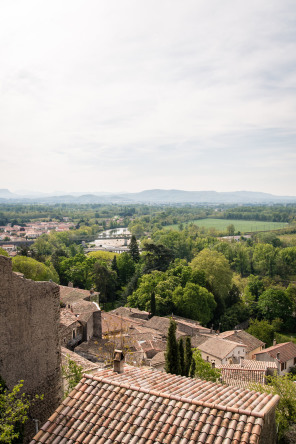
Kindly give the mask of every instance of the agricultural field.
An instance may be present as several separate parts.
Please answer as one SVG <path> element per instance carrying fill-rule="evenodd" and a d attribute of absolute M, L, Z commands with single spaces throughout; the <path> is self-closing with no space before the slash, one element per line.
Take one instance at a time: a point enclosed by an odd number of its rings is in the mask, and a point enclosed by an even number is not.
<path fill-rule="evenodd" d="M 218 219 L 207 218 L 203 219 L 190 221 L 187 224 L 193 223 L 199 227 L 210 228 L 214 228 L 218 231 L 222 231 L 227 232 L 227 227 L 232 224 L 233 224 L 235 228 L 235 232 L 239 232 L 244 233 L 249 232 L 266 231 L 275 230 L 285 228 L 288 226 L 288 223 L 277 222 L 255 221 L 240 220 Z M 179 225 L 175 224 L 176 225 L 170 225 L 164 228 L 171 229 L 178 229 Z M 184 223 L 184 228 L 186 225 Z"/>

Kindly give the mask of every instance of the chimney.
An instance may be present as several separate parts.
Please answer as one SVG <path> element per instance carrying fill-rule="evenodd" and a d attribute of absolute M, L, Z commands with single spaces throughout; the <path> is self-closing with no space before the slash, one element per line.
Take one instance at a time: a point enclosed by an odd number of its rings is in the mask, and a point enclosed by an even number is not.
<path fill-rule="evenodd" d="M 273 346 L 277 345 L 276 344 L 276 339 L 273 339 Z"/>
<path fill-rule="evenodd" d="M 276 355 L 276 358 L 279 362 L 280 360 L 280 353 L 279 351 Z"/>
<path fill-rule="evenodd" d="M 73 283 L 69 281 L 68 283 L 68 287 L 73 288 Z"/>
<path fill-rule="evenodd" d="M 93 295 L 94 293 L 94 288 L 91 288 L 90 291 L 90 295 Z"/>
<path fill-rule="evenodd" d="M 235 328 L 234 332 L 236 336 L 238 333 L 238 332 Z"/>
<path fill-rule="evenodd" d="M 114 372 L 121 373 L 125 372 L 124 371 L 124 355 L 122 351 L 123 350 L 114 350 L 113 368 Z"/>

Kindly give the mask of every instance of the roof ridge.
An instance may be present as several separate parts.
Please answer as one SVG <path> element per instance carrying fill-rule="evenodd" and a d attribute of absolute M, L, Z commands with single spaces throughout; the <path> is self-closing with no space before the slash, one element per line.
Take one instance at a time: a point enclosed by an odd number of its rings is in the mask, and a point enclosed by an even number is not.
<path fill-rule="evenodd" d="M 208 402 L 185 397 L 177 395 L 169 394 L 164 392 L 158 391 L 140 387 L 135 385 L 117 381 L 104 376 L 91 375 L 84 373 L 83 378 L 91 379 L 100 382 L 105 383 L 124 388 L 133 390 L 144 393 L 162 397 L 167 399 L 179 401 L 192 404 L 203 407 L 225 411 L 225 412 L 236 413 L 243 415 L 252 416 L 259 418 L 264 419 L 265 413 L 270 410 L 266 408 L 272 400 L 272 405 L 275 403 L 274 396 L 270 399 L 265 407 L 262 412 L 258 412 L 251 410 L 238 408 L 234 407 L 230 407 L 216 403 L 212 403 Z M 81 380 L 81 384 L 82 383 L 86 382 Z"/>

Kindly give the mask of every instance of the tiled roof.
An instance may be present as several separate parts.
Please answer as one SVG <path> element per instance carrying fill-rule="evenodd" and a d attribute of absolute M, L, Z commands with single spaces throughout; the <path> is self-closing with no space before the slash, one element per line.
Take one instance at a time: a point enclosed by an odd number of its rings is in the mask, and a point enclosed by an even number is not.
<path fill-rule="evenodd" d="M 280 363 L 286 362 L 296 357 L 296 346 L 295 344 L 291 342 L 286 342 L 288 343 L 275 344 L 277 345 L 272 346 L 261 351 L 255 354 L 257 356 L 264 354 L 268 354 L 270 356 L 275 359 L 277 359 L 277 354 L 280 353 L 279 360 Z"/>
<path fill-rule="evenodd" d="M 149 313 L 146 311 L 142 311 L 136 308 L 126 307 L 119 307 L 116 309 L 112 310 L 112 314 L 113 313 L 120 316 L 121 315 L 127 317 L 134 317 L 138 318 L 138 316 L 142 318 L 143 319 L 147 319 L 148 321 Z"/>
<path fill-rule="evenodd" d="M 151 367 L 157 366 L 158 365 L 165 364 L 165 353 L 166 352 L 162 351 L 158 353 L 150 360 L 150 363 Z"/>
<path fill-rule="evenodd" d="M 130 363 L 132 365 L 142 365 L 144 356 L 144 353 L 141 346 L 131 337 L 127 335 L 115 335 L 109 338 L 97 339 L 92 338 L 88 342 L 84 342 L 79 345 L 75 348 L 75 351 L 88 359 L 90 359 L 94 362 L 104 362 L 110 365 L 113 359 L 114 350 L 119 348 L 124 350 L 126 362 Z"/>
<path fill-rule="evenodd" d="M 78 365 L 82 367 L 83 372 L 93 373 L 98 371 L 99 368 L 102 368 L 102 365 L 98 363 L 94 363 L 86 359 L 74 352 L 69 350 L 69 349 L 62 347 L 61 346 L 61 351 L 62 365 L 66 365 L 67 363 L 67 358 L 71 359 L 73 361 Z"/>
<path fill-rule="evenodd" d="M 245 344 L 247 348 L 246 347 L 246 352 L 248 353 L 254 350 L 259 347 L 261 347 L 265 345 L 265 343 L 261 341 L 247 332 L 243 330 L 230 330 L 232 331 L 227 331 L 220 334 L 219 336 L 228 340 L 230 340 L 236 342 Z"/>
<path fill-rule="evenodd" d="M 113 381 L 117 381 L 154 391 L 183 396 L 187 398 L 209 402 L 226 407 L 240 408 L 245 410 L 260 411 L 266 406 L 273 397 L 272 395 L 263 394 L 240 389 L 236 387 L 229 387 L 224 385 L 193 378 L 195 379 L 170 374 L 145 367 L 133 367 L 125 364 L 123 373 L 117 373 L 110 369 L 103 369 L 99 374 Z"/>
<path fill-rule="evenodd" d="M 64 308 L 60 310 L 60 323 L 61 327 L 67 327 L 73 324 L 78 322 L 78 318 L 75 315 L 70 309 Z"/>
<path fill-rule="evenodd" d="M 170 323 L 170 319 L 165 317 L 153 316 L 153 317 L 144 323 L 145 327 L 151 328 L 159 331 L 164 335 L 167 337 Z M 177 339 L 183 336 L 185 336 L 185 333 L 183 333 L 177 330 L 176 335 Z"/>
<path fill-rule="evenodd" d="M 215 357 L 222 360 L 237 347 L 239 346 L 243 348 L 244 347 L 245 348 L 244 344 L 240 344 L 231 341 L 225 340 L 216 336 L 212 337 L 208 337 L 208 338 L 205 342 L 201 343 L 198 347 L 202 352 Z"/>
<path fill-rule="evenodd" d="M 110 312 L 102 312 L 102 331 L 103 335 L 106 334 L 110 333 L 110 334 L 122 331 L 126 331 L 130 328 L 133 327 L 135 328 L 142 325 L 141 323 L 142 321 L 138 319 L 126 318 L 123 317 Z"/>
<path fill-rule="evenodd" d="M 174 315 L 173 314 L 173 318 L 177 323 L 178 324 L 182 324 L 195 329 L 198 328 L 200 333 L 210 333 L 210 329 L 202 326 L 198 321 L 196 321 L 178 316 Z"/>
<path fill-rule="evenodd" d="M 85 299 L 91 296 L 90 291 L 91 290 L 87 290 L 76 288 L 65 286 L 59 285 L 60 291 L 60 298 L 62 302 L 66 303 L 70 303 L 76 301 Z M 96 292 L 95 291 L 94 295 L 98 295 L 100 293 Z"/>
<path fill-rule="evenodd" d="M 93 376 L 85 375 L 81 381 L 44 425 L 33 439 L 30 444 L 41 443 L 61 444 L 72 443 L 97 444 L 110 444 L 114 443 L 137 444 L 169 443 L 180 444 L 209 443 L 221 444 L 258 443 L 264 420 L 264 413 L 278 401 L 278 397 L 251 392 L 242 391 L 249 402 L 241 402 L 239 409 L 231 406 L 232 402 L 231 396 L 226 396 L 227 400 L 226 405 L 216 403 L 214 398 L 205 399 L 200 397 L 198 392 L 194 398 L 189 398 L 175 389 L 173 393 L 169 393 L 166 378 L 170 380 L 176 378 L 183 381 L 190 386 L 195 384 L 200 386 L 213 384 L 198 380 L 170 375 L 150 369 L 143 372 L 149 372 L 156 380 L 159 373 L 164 379 L 163 384 L 158 388 L 154 389 L 128 381 L 118 373 L 118 378 L 112 378 L 103 371 Z M 225 396 L 233 389 L 224 386 Z M 256 408 L 251 410 L 254 400 L 256 398 Z"/>
<path fill-rule="evenodd" d="M 241 365 L 244 368 L 258 370 L 277 369 L 277 366 L 275 362 L 256 361 L 257 360 L 251 359 L 253 360 L 243 359 Z"/>
<path fill-rule="evenodd" d="M 267 374 L 271 374 L 273 370 L 277 370 L 277 366 L 275 362 L 268 362 L 252 360 L 243 359 L 240 364 L 226 364 L 217 366 L 221 370 L 221 374 L 222 382 L 231 385 L 244 388 L 248 388 L 251 383 L 256 383 L 265 384 L 265 377 Z M 271 371 L 270 373 L 267 371 Z"/>

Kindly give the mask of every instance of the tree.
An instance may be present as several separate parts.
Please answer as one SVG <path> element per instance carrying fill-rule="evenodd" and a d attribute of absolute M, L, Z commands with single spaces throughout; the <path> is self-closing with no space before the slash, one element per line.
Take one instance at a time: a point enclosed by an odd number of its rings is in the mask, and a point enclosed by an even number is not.
<path fill-rule="evenodd" d="M 180 368 L 180 364 L 179 351 L 178 344 L 176 338 L 176 322 L 172 319 L 170 319 L 170 323 L 168 331 L 168 336 L 165 357 L 165 372 L 178 375 L 181 373 Z"/>
<path fill-rule="evenodd" d="M 227 226 L 227 232 L 229 236 L 233 236 L 235 232 L 235 226 L 232 224 L 231 224 Z"/>
<path fill-rule="evenodd" d="M 122 252 L 117 259 L 117 272 L 121 285 L 125 286 L 131 279 L 135 272 L 136 266 L 136 265 L 131 255 L 125 252 Z"/>
<path fill-rule="evenodd" d="M 257 384 L 252 384 L 250 388 L 257 391 L 274 395 L 279 395 L 280 399 L 276 409 L 276 420 L 278 428 L 278 433 L 279 443 L 285 443 L 284 437 L 285 433 L 296 421 L 296 386 L 292 375 L 279 376 L 275 375 L 273 376 L 267 376 L 266 379 L 267 385 Z"/>
<path fill-rule="evenodd" d="M 31 400 L 25 393 L 21 393 L 23 385 L 23 380 L 13 387 L 11 391 L 8 390 L 2 378 L 0 376 L 0 442 L 10 444 L 15 440 L 20 438 L 21 432 L 21 426 L 27 421 L 29 409 L 33 402 L 38 399 L 42 399 L 42 396 L 37 395 Z"/>
<path fill-rule="evenodd" d="M 229 264 L 227 260 L 223 254 L 213 250 L 204 249 L 191 261 L 191 266 L 194 270 L 198 269 L 204 271 L 206 280 L 206 285 L 209 291 L 211 291 L 216 297 L 216 294 L 221 296 L 223 299 L 227 296 L 232 284 L 232 272 L 230 268 Z"/>
<path fill-rule="evenodd" d="M 70 359 L 70 356 L 67 356 L 65 365 L 62 366 L 62 373 L 65 378 L 67 382 L 67 386 L 64 391 L 64 397 L 67 397 L 68 395 L 74 388 L 79 382 L 81 380 L 83 373 L 83 367 L 79 365 L 74 361 Z"/>
<path fill-rule="evenodd" d="M 9 257 L 9 253 L 8 255 L 7 251 L 0 247 L 0 255 L 4 256 Z"/>
<path fill-rule="evenodd" d="M 150 309 L 151 317 L 155 316 L 156 312 L 156 306 L 155 293 L 153 290 L 151 294 Z"/>
<path fill-rule="evenodd" d="M 184 347 L 183 340 L 181 337 L 178 342 L 179 357 L 180 363 L 180 373 L 182 376 L 186 376 L 185 373 L 185 362 Z"/>
<path fill-rule="evenodd" d="M 143 246 L 143 251 L 144 273 L 150 273 L 155 270 L 162 271 L 166 271 L 174 258 L 173 252 L 165 246 L 160 244 L 156 244 L 152 242 L 145 242 Z"/>
<path fill-rule="evenodd" d="M 277 248 L 273 247 L 273 245 L 269 244 L 256 244 L 254 248 L 253 257 L 253 265 L 256 272 L 262 276 L 266 275 L 272 277 L 275 275 L 276 267 L 276 262 Z"/>
<path fill-rule="evenodd" d="M 251 320 L 250 325 L 247 331 L 250 334 L 254 336 L 258 339 L 265 343 L 267 347 L 271 346 L 273 342 L 274 336 L 274 329 L 272 325 L 270 325 L 268 321 L 264 320 L 260 321 L 256 319 L 257 320 Z"/>
<path fill-rule="evenodd" d="M 221 374 L 220 370 L 216 368 L 212 368 L 212 367 L 211 363 L 203 360 L 201 354 L 200 350 L 196 349 L 194 349 L 193 355 L 193 359 L 195 363 L 195 371 L 194 376 L 198 378 L 210 381 L 215 382 L 220 378 Z"/>
<path fill-rule="evenodd" d="M 292 313 L 292 302 L 285 290 L 270 287 L 261 294 L 258 301 L 258 307 L 262 314 L 264 318 L 270 321 L 276 318 L 280 318 L 286 321 Z"/>
<path fill-rule="evenodd" d="M 117 276 L 115 272 L 109 269 L 105 266 L 97 262 L 93 267 L 93 280 L 95 284 L 97 290 L 100 294 L 100 301 L 105 302 L 113 302 L 116 298 Z"/>
<path fill-rule="evenodd" d="M 212 319 L 214 311 L 216 304 L 214 297 L 208 290 L 196 284 L 188 282 L 184 288 L 178 286 L 173 293 L 172 298 L 174 304 L 176 308 L 178 314 L 185 317 L 197 320 L 205 325 Z"/>
<path fill-rule="evenodd" d="M 134 262 L 139 262 L 140 258 L 139 248 L 138 247 L 137 240 L 135 235 L 132 235 L 129 246 L 129 252 Z"/>
<path fill-rule="evenodd" d="M 51 280 L 55 282 L 59 283 L 59 278 L 57 273 L 51 264 L 48 266 L 32 258 L 24 256 L 15 256 L 12 260 L 13 270 L 19 272 L 23 274 L 25 278 L 34 280 L 35 281 L 46 281 Z"/>
<path fill-rule="evenodd" d="M 229 263 L 223 254 L 214 250 L 210 250 L 206 248 L 199 253 L 191 262 L 191 267 L 195 270 L 199 270 L 205 272 L 206 286 L 207 290 L 214 295 L 216 303 L 215 318 L 219 318 L 225 309 L 225 300 L 231 288 L 232 282 L 232 272 Z"/>
<path fill-rule="evenodd" d="M 191 341 L 190 337 L 186 337 L 185 348 L 184 370 L 184 374 L 185 376 L 189 376 L 190 369 L 192 364 L 192 350 Z"/>
<path fill-rule="evenodd" d="M 137 238 L 143 237 L 145 233 L 145 229 L 143 225 L 141 223 L 137 222 L 130 225 L 129 228 L 132 234 L 133 235 Z"/>

